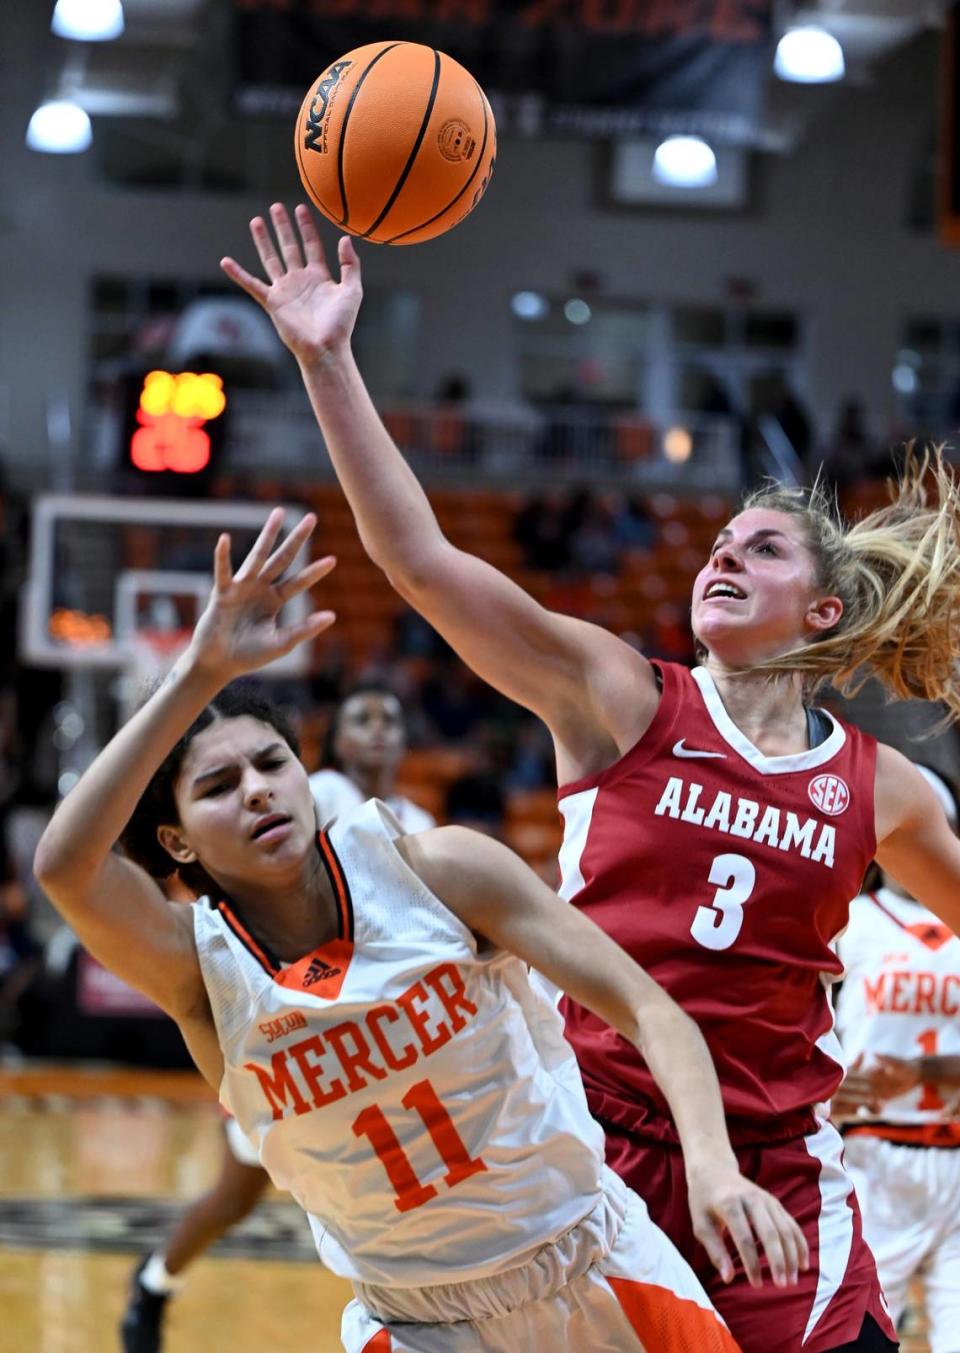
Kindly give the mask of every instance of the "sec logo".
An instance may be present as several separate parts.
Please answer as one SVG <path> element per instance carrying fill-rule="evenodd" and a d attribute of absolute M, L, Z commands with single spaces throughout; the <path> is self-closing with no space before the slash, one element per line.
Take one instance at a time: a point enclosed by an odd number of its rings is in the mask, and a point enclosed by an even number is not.
<path fill-rule="evenodd" d="M 825 774 L 812 779 L 808 787 L 809 798 L 821 812 L 831 816 L 841 814 L 850 803 L 850 792 L 844 780 L 836 776 Z"/>

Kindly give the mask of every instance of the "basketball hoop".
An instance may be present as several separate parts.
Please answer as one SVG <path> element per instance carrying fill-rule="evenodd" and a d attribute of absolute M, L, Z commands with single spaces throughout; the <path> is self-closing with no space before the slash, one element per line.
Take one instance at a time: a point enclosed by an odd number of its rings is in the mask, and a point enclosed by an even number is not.
<path fill-rule="evenodd" d="M 137 630 L 127 638 L 125 645 L 127 659 L 119 683 L 118 695 L 123 720 L 126 721 L 172 668 L 189 643 L 193 632 L 191 628 L 145 629 Z"/>

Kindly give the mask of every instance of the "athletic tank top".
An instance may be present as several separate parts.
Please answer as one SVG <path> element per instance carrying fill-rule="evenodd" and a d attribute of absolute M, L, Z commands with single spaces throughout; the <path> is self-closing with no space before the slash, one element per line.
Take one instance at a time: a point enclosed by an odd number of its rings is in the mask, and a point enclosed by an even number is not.
<path fill-rule="evenodd" d="M 845 971 L 837 1003 L 837 1029 L 848 1065 L 862 1055 L 866 1063 L 880 1053 L 907 1060 L 934 1055 L 960 1056 L 960 940 L 936 915 L 917 902 L 884 888 L 853 900 L 849 926 L 838 941 L 838 953 Z M 867 1132 L 896 1140 L 949 1145 L 960 1143 L 960 1123 L 943 1121 L 944 1103 L 935 1086 L 922 1085 L 884 1104 L 878 1115 L 864 1113 L 844 1127 L 847 1133 Z"/>
<path fill-rule="evenodd" d="M 655 717 L 642 739 L 610 768 L 560 788 L 558 802 L 566 825 L 561 853 L 562 893 L 590 916 L 663 986 L 700 1025 L 714 1058 L 734 1139 L 761 1140 L 807 1131 L 815 1103 L 829 1098 L 842 1074 L 842 1056 L 834 1033 L 828 987 L 841 971 L 832 943 L 847 923 L 848 910 L 874 852 L 875 740 L 824 713 L 830 728 L 825 740 L 809 751 L 771 758 L 761 753 L 731 721 L 708 671 L 658 663 L 663 692 Z M 567 1034 L 576 1052 L 594 1114 L 660 1140 L 677 1140 L 665 1103 L 639 1053 L 575 1001 L 563 1000 Z"/>
<path fill-rule="evenodd" d="M 196 944 L 226 1065 L 220 1095 L 277 1186 L 289 1191 L 308 1214 L 321 1259 L 334 1273 L 363 1282 L 399 1286 L 470 1280 L 521 1264 L 592 1210 L 602 1191 L 603 1134 L 587 1110 L 582 1084 L 555 1008 L 532 988 L 525 964 L 501 951 L 479 945 L 472 932 L 427 889 L 394 848 L 400 827 L 384 805 L 373 800 L 320 835 L 317 844 L 340 906 L 339 937 L 289 965 L 280 964 L 251 933 L 228 900 L 201 899 L 194 907 Z"/>

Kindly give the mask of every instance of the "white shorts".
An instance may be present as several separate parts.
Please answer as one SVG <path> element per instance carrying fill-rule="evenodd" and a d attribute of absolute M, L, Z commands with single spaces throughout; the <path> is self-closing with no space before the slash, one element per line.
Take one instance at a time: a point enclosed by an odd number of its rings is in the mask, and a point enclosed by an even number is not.
<path fill-rule="evenodd" d="M 232 1155 L 238 1163 L 251 1167 L 261 1167 L 259 1156 L 240 1129 L 235 1119 L 231 1116 L 226 1118 L 225 1125 L 225 1132 L 228 1145 Z"/>
<path fill-rule="evenodd" d="M 344 1311 L 341 1334 L 346 1353 L 692 1353 L 738 1353 L 738 1347 L 684 1259 L 649 1217 L 644 1202 L 607 1169 L 602 1202 L 577 1226 L 537 1253 L 527 1264 L 478 1281 L 412 1289 L 354 1285 L 357 1296 Z"/>
<path fill-rule="evenodd" d="M 917 1275 L 924 1284 L 931 1353 L 957 1353 L 960 1348 L 960 1149 L 901 1145 L 864 1134 L 847 1136 L 844 1153 L 847 1170 L 853 1179 L 862 1212 L 864 1235 L 875 1256 L 879 1276 L 895 1323 L 903 1312 L 909 1281 Z"/>

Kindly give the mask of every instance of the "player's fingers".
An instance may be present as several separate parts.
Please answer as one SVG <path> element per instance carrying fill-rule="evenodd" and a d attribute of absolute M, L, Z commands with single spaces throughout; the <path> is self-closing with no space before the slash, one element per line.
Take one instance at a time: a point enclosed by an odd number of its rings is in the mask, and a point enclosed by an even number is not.
<path fill-rule="evenodd" d="M 335 623 L 336 615 L 334 611 L 327 610 L 315 612 L 304 621 L 295 625 L 278 629 L 278 656 L 283 656 L 301 644 L 314 638 Z"/>
<path fill-rule="evenodd" d="M 346 235 L 341 237 L 338 243 L 338 259 L 340 267 L 341 284 L 358 291 L 362 291 L 362 274 L 360 260 L 351 237 Z"/>
<path fill-rule="evenodd" d="M 283 523 L 284 509 L 278 507 L 271 511 L 257 538 L 234 577 L 234 581 L 242 581 L 251 576 L 257 576 L 270 554 Z"/>
<path fill-rule="evenodd" d="M 730 1282 L 734 1275 L 734 1267 L 732 1259 L 720 1230 L 709 1216 L 702 1216 L 694 1221 L 693 1229 L 696 1237 L 724 1282 Z"/>
<path fill-rule="evenodd" d="M 788 1281 L 796 1281 L 795 1276 L 792 1272 L 792 1245 L 788 1259 L 786 1236 L 782 1233 L 772 1208 L 768 1208 L 766 1199 L 756 1198 L 747 1201 L 745 1205 L 752 1229 L 759 1241 L 768 1262 L 773 1280 L 777 1286 L 785 1286 Z"/>
<path fill-rule="evenodd" d="M 272 582 L 280 576 L 289 566 L 313 531 L 317 522 L 316 514 L 307 513 L 290 532 L 286 538 L 263 563 L 259 575 L 264 581 Z"/>
<path fill-rule="evenodd" d="M 222 592 L 229 584 L 232 577 L 230 555 L 230 537 L 226 532 L 218 537 L 214 552 L 214 584 L 217 591 Z"/>
<path fill-rule="evenodd" d="M 277 253 L 266 222 L 262 216 L 255 216 L 250 223 L 250 232 L 264 271 L 271 282 L 275 282 L 284 275 L 285 269 Z"/>
<path fill-rule="evenodd" d="M 778 1227 L 786 1256 L 788 1281 L 792 1284 L 798 1282 L 800 1271 L 805 1271 L 809 1266 L 809 1248 L 802 1230 L 794 1218 L 775 1200 L 771 1205 L 775 1222 Z"/>
<path fill-rule="evenodd" d="M 721 1214 L 722 1220 L 739 1255 L 751 1286 L 759 1287 L 762 1281 L 759 1256 L 751 1225 L 742 1202 L 738 1197 L 725 1206 Z"/>
<path fill-rule="evenodd" d="M 308 207 L 301 202 L 295 209 L 295 216 L 301 239 L 306 260 L 308 264 L 320 270 L 326 277 L 330 276 L 324 248 Z"/>
<path fill-rule="evenodd" d="M 320 560 L 313 562 L 300 571 L 296 576 L 277 586 L 282 605 L 311 588 L 328 575 L 335 566 L 337 561 L 334 556 L 328 556 Z"/>
<path fill-rule="evenodd" d="M 227 256 L 220 260 L 220 266 L 226 275 L 260 305 L 265 305 L 270 290 L 265 283 L 248 272 L 231 257 Z"/>
<path fill-rule="evenodd" d="M 298 239 L 285 206 L 281 203 L 273 203 L 270 208 L 270 216 L 277 238 L 284 263 L 288 270 L 299 269 L 305 265 Z"/>

